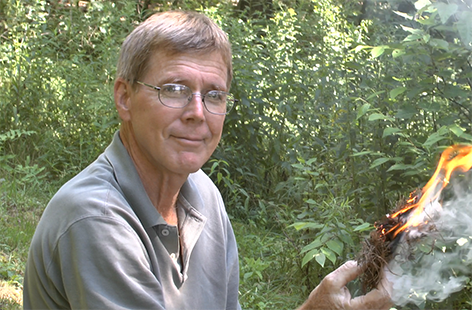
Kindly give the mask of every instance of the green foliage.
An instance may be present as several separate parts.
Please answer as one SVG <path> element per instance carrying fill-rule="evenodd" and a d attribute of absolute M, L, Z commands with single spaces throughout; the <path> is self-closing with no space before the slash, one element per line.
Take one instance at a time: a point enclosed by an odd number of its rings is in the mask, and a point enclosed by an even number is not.
<path fill-rule="evenodd" d="M 238 221 L 233 221 L 233 225 L 238 243 L 240 258 L 240 302 L 243 309 L 283 309 L 292 308 L 302 304 L 312 288 L 296 281 L 292 281 L 292 277 L 299 278 L 300 274 L 299 263 L 293 243 L 287 244 L 286 236 L 277 232 L 266 229 L 252 222 L 244 224 Z"/>
<path fill-rule="evenodd" d="M 360 239 L 356 232 L 360 232 L 373 227 L 361 219 L 355 218 L 352 209 L 347 201 L 338 201 L 335 199 L 331 202 L 324 201 L 319 203 L 311 199 L 306 200 L 307 208 L 296 217 L 300 220 L 307 220 L 309 221 L 297 222 L 291 225 L 297 230 L 309 230 L 302 238 L 312 241 L 302 248 L 301 252 L 304 256 L 302 262 L 302 267 L 314 259 L 321 267 L 325 267 L 326 262 L 330 262 L 334 266 L 344 262 L 347 257 L 359 250 Z"/>
<path fill-rule="evenodd" d="M 111 92 L 114 74 L 114 65 L 120 42 L 132 26 L 133 6 L 125 2 L 91 2 L 85 12 L 76 7 L 42 1 L 25 1 L 21 4 L 10 1 L 4 7 L 5 31 L 0 49 L 0 85 L 4 91 L 0 95 L 0 134 L 13 130 L 38 133 L 24 138 L 22 145 L 5 140 L 4 151 L 18 156 L 10 159 L 10 165 L 16 165 L 29 156 L 30 161 L 42 166 L 47 166 L 49 174 L 69 177 L 94 159 L 107 143 L 117 124 Z"/>
<path fill-rule="evenodd" d="M 38 178 L 34 174 L 20 181 L 16 179 L 5 178 L 0 180 L 0 297 L 0 308 L 5 309 L 21 309 L 21 292 L 23 285 L 23 278 L 24 266 L 27 255 L 29 245 L 38 221 L 45 205 L 51 194 L 49 185 L 42 179 Z"/>
<path fill-rule="evenodd" d="M 10 254 L 4 254 L 7 253 L 11 253 L 12 249 L 5 245 L 2 245 L 2 250 L 0 253 L 0 279 L 4 281 L 7 280 L 7 283 L 17 286 L 22 286 L 22 277 L 19 276 L 19 272 L 21 272 L 22 268 L 19 261 L 14 257 Z"/>

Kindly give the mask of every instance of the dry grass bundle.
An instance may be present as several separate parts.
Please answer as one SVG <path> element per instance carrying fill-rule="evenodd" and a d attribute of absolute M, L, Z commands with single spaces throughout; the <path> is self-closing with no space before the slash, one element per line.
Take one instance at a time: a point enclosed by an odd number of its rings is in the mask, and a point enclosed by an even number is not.
<path fill-rule="evenodd" d="M 388 264 L 392 258 L 398 243 L 402 240 L 403 232 L 399 230 L 405 222 L 410 210 L 394 218 L 387 214 L 382 221 L 375 223 L 375 230 L 370 233 L 369 239 L 364 241 L 362 250 L 358 254 L 356 259 L 358 263 L 363 269 L 363 273 L 361 277 L 362 287 L 365 293 L 377 287 L 382 277 L 382 271 Z M 410 199 L 399 202 L 391 214 L 394 214 L 401 210 L 408 209 L 411 205 L 415 204 L 421 195 L 421 191 L 418 190 L 410 194 Z"/>

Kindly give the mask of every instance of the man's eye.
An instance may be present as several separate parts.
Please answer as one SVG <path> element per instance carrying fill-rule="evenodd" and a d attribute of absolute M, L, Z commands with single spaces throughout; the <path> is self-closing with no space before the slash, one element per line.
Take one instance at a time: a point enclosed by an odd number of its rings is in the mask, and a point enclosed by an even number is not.
<path fill-rule="evenodd" d="M 183 85 L 165 85 L 162 87 L 162 91 L 169 94 L 187 94 L 188 92 L 188 87 L 187 87 Z"/>
<path fill-rule="evenodd" d="M 205 95 L 208 100 L 217 101 L 223 101 L 227 98 L 225 98 L 225 93 L 218 91 L 210 91 Z"/>

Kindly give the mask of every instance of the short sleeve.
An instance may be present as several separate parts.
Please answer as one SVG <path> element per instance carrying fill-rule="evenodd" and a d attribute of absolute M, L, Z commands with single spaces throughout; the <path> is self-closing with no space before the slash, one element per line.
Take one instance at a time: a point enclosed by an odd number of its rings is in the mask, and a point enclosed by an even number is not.
<path fill-rule="evenodd" d="M 94 216 L 82 219 L 76 222 L 59 238 L 57 246 L 53 253 L 53 258 L 46 269 L 49 277 L 55 281 L 62 284 L 63 289 L 71 309 L 165 309 L 162 286 L 158 279 L 151 270 L 150 263 L 146 250 L 137 233 L 126 224 L 121 222 L 114 218 Z"/>

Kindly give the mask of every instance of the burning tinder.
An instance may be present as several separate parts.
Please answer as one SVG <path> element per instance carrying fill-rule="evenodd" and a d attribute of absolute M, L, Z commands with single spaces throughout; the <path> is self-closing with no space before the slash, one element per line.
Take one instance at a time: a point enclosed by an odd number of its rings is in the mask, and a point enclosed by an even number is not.
<path fill-rule="evenodd" d="M 375 223 L 375 230 L 371 232 L 369 239 L 364 242 L 364 246 L 356 261 L 366 270 L 361 279 L 365 290 L 371 290 L 377 286 L 385 265 L 391 272 L 389 279 L 393 284 L 393 300 L 398 306 L 412 302 L 418 305 L 428 300 L 442 301 L 451 293 L 462 289 L 466 277 L 458 274 L 470 274 L 472 261 L 472 193 L 463 193 L 456 187 L 452 187 L 454 195 L 446 200 L 441 193 L 452 182 L 451 177 L 459 172 L 468 172 L 472 167 L 472 145 L 456 145 L 450 147 L 443 152 L 435 172 L 429 181 L 422 189 L 412 192 L 409 197 L 398 205 L 392 214 L 387 214 L 382 221 Z"/>

